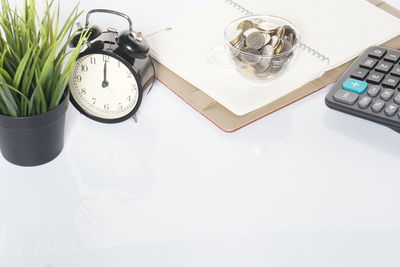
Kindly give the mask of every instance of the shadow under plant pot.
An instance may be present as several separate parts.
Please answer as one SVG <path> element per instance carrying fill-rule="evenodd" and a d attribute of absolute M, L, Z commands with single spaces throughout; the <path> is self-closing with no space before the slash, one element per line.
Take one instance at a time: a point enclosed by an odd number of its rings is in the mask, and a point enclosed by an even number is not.
<path fill-rule="evenodd" d="M 67 88 L 60 103 L 56 108 L 44 113 L 36 116 L 28 117 L 10 117 L 0 115 L 0 150 L 6 160 L 13 164 L 26 167 L 31 167 L 45 164 L 56 158 L 62 151 L 64 144 L 65 116 L 69 102 L 69 92 Z"/>

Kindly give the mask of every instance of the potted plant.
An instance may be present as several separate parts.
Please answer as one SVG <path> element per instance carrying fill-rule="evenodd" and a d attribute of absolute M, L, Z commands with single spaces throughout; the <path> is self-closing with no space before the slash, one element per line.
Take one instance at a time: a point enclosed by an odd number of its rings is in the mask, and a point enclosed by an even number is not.
<path fill-rule="evenodd" d="M 44 164 L 54 159 L 61 153 L 64 143 L 65 114 L 69 103 L 68 82 L 74 68 L 74 64 L 86 37 L 82 34 L 77 47 L 69 52 L 68 45 L 73 37 L 72 30 L 77 19 L 80 15 L 77 5 L 72 11 L 64 23 L 60 22 L 59 12 L 60 6 L 54 6 L 53 1 L 45 3 L 43 15 L 39 17 L 35 0 L 24 0 L 22 9 L 12 8 L 7 0 L 1 0 L 0 29 L 0 149 L 4 157 L 11 163 L 22 166 L 36 166 Z"/>

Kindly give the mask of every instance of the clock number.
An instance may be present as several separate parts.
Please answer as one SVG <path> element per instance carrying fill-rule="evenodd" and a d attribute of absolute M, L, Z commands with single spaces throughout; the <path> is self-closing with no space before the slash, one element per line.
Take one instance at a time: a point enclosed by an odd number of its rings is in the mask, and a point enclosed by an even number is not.
<path fill-rule="evenodd" d="M 95 105 L 97 101 L 97 99 L 96 98 L 92 98 L 92 102 L 94 106 Z"/>
<path fill-rule="evenodd" d="M 123 106 L 122 103 L 120 103 L 118 104 L 118 108 L 121 112 L 123 110 Z"/>
<path fill-rule="evenodd" d="M 82 80 L 82 77 L 79 75 L 76 76 L 76 81 L 79 82 L 83 81 Z"/>
<path fill-rule="evenodd" d="M 104 107 L 105 110 L 109 111 L 110 109 L 109 104 L 105 104 Z"/>
<path fill-rule="evenodd" d="M 110 56 L 104 55 L 103 56 L 103 62 L 109 62 Z"/>
<path fill-rule="evenodd" d="M 90 64 L 96 64 L 96 58 L 94 57 L 90 57 Z"/>
<path fill-rule="evenodd" d="M 81 65 L 81 71 L 84 72 L 88 72 L 88 66 L 84 65 Z"/>
<path fill-rule="evenodd" d="M 81 89 L 81 94 L 84 95 L 88 94 L 87 93 L 86 89 L 84 88 Z"/>
<path fill-rule="evenodd" d="M 128 78 L 132 78 L 133 74 L 131 73 L 133 72 L 127 71 L 128 75 L 127 76 Z"/>
<path fill-rule="evenodd" d="M 127 98 L 127 99 L 130 103 L 132 100 L 132 96 L 130 94 Z"/>

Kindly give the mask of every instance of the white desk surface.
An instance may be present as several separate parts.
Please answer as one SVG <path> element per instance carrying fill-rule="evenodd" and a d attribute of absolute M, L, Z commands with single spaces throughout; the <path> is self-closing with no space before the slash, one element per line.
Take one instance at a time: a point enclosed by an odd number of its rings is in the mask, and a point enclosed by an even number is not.
<path fill-rule="evenodd" d="M 139 125 L 130 121 L 119 125 L 102 125 L 82 117 L 71 105 L 68 113 L 65 149 L 59 158 L 47 165 L 35 168 L 21 168 L 12 166 L 0 157 L 0 267 L 165 267 L 212 266 L 247 267 L 259 266 L 280 267 L 378 267 L 400 266 L 400 168 L 400 135 L 387 128 L 328 109 L 323 103 L 328 88 L 273 114 L 234 134 L 227 134 L 216 128 L 162 85 L 157 84 L 145 101 L 139 115 Z M 85 10 L 102 7 L 122 10 L 131 15 L 137 27 L 146 30 L 153 29 L 198 3 L 174 1 L 126 1 L 86 0 L 81 4 Z M 65 7 L 75 1 L 61 1 Z"/>

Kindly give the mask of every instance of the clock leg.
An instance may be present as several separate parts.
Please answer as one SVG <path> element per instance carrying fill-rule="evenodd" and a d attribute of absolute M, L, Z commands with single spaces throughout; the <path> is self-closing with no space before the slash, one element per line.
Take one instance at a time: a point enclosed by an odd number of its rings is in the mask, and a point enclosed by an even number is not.
<path fill-rule="evenodd" d="M 132 116 L 132 119 L 136 122 L 134 123 L 138 123 L 138 119 L 136 114 Z"/>

